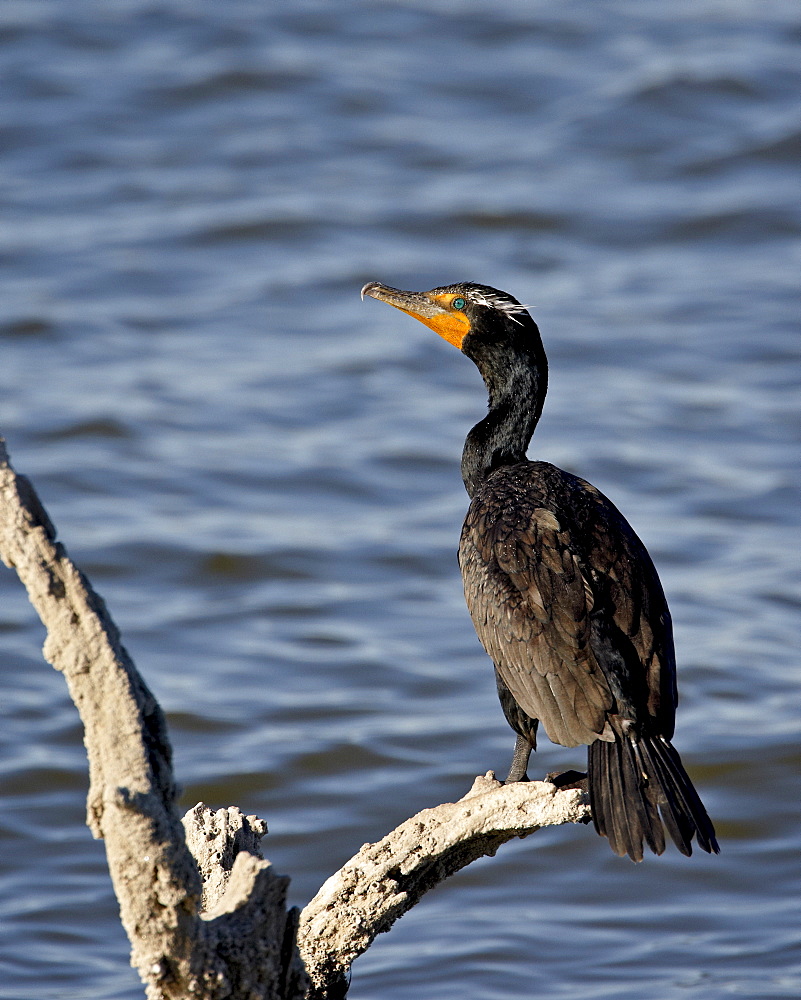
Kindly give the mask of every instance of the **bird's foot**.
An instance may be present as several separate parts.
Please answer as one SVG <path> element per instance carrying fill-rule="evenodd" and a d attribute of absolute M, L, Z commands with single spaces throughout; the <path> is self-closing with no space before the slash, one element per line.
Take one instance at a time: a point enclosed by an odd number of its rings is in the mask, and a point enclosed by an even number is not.
<path fill-rule="evenodd" d="M 552 772 L 547 774 L 545 780 L 553 784 L 559 789 L 577 788 L 585 792 L 588 792 L 587 775 L 588 774 L 574 770 L 570 770 L 563 772 Z"/>
<path fill-rule="evenodd" d="M 528 782 L 531 780 L 525 771 L 520 777 L 513 772 L 515 771 L 511 771 L 503 783 L 505 785 L 521 782 Z"/>

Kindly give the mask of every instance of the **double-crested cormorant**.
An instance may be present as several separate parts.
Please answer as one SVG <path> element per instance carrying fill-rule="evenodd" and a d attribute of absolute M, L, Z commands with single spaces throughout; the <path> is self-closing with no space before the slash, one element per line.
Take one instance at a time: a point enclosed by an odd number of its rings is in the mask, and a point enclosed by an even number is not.
<path fill-rule="evenodd" d="M 644 841 L 656 855 L 665 849 L 664 825 L 681 853 L 690 856 L 693 836 L 704 851 L 718 853 L 714 828 L 671 742 L 677 697 L 671 618 L 659 579 L 645 546 L 613 504 L 588 482 L 544 462 L 526 460 L 526 450 L 541 413 L 547 386 L 547 362 L 537 325 L 516 298 L 488 286 L 464 282 L 417 294 L 370 281 L 361 292 L 410 314 L 461 350 L 477 365 L 489 392 L 489 414 L 466 435 L 461 472 L 471 500 L 461 535 L 459 558 L 467 604 L 481 642 L 493 661 L 502 710 L 518 738 L 507 782 L 528 780 L 526 771 L 540 721 L 551 741 L 569 747 L 588 744 L 588 784 L 595 828 L 619 855 L 642 861 Z"/>

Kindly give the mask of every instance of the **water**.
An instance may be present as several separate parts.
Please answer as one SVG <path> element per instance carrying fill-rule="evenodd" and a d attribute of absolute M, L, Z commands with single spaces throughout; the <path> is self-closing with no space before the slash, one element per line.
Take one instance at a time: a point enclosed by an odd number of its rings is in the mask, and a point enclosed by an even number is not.
<path fill-rule="evenodd" d="M 801 989 L 799 851 L 798 528 L 801 82 L 801 16 L 792 2 L 542 3 L 533 2 L 277 3 L 6 1 L 0 10 L 2 427 L 16 467 L 33 478 L 69 550 L 107 600 L 135 660 L 168 713 L 184 804 L 238 805 L 269 820 L 266 854 L 292 878 L 292 901 L 302 905 L 344 860 L 421 808 L 462 795 L 478 772 L 507 766 L 513 740 L 494 697 L 493 678 L 464 609 L 454 552 L 466 502 L 457 467 L 464 433 L 482 413 L 484 393 L 474 366 L 420 325 L 357 294 L 367 279 L 418 289 L 468 278 L 501 287 L 533 305 L 551 360 L 551 390 L 531 453 L 591 479 L 624 510 L 655 556 L 676 622 L 682 700 L 676 742 L 720 831 L 721 857 L 666 855 L 637 866 L 615 858 L 588 828 L 560 828 L 508 846 L 434 891 L 355 964 L 351 996 L 365 1000 L 526 997 L 642 1000 L 796 997 Z M 3 692 L 0 736 L 2 997 L 140 998 L 99 843 L 83 827 L 86 770 L 80 727 L 62 680 L 39 657 L 43 633 L 13 574 L 0 572 Z M 582 764 L 582 755 L 544 743 L 533 773 Z"/>

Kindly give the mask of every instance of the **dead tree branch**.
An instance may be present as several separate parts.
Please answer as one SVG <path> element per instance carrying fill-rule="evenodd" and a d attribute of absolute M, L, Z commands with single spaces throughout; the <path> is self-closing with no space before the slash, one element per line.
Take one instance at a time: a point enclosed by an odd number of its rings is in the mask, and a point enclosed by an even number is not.
<path fill-rule="evenodd" d="M 490 774 L 477 780 L 463 800 L 427 809 L 408 820 L 377 844 L 367 845 L 326 883 L 301 913 L 286 908 L 287 877 L 276 875 L 258 848 L 267 825 L 233 807 L 215 812 L 200 804 L 179 820 L 169 740 L 163 713 L 121 643 L 119 633 L 104 604 L 68 556 L 28 479 L 13 472 L 0 438 L 0 556 L 18 575 L 47 630 L 44 657 L 64 675 L 84 726 L 90 774 L 87 821 L 94 836 L 105 839 L 108 863 L 133 958 L 151 1000 L 292 1000 L 344 997 L 351 962 L 430 888 L 482 855 L 492 855 L 505 840 L 529 835 L 541 826 L 587 821 L 590 812 L 583 793 L 541 782 L 503 786 Z"/>
<path fill-rule="evenodd" d="M 588 821 L 589 811 L 585 794 L 576 788 L 560 791 L 550 782 L 519 783 L 505 786 L 490 773 L 476 779 L 469 793 L 456 803 L 447 803 L 423 811 L 403 823 L 377 844 L 367 844 L 321 887 L 320 891 L 301 913 L 297 940 L 313 985 L 330 991 L 339 978 L 342 983 L 354 959 L 368 948 L 377 934 L 386 931 L 431 888 L 481 856 L 493 856 L 502 844 L 516 837 L 524 837 L 545 826 Z"/>

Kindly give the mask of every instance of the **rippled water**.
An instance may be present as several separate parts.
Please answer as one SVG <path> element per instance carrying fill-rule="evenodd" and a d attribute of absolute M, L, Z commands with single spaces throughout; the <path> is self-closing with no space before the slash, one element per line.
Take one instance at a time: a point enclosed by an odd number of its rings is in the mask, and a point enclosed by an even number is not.
<path fill-rule="evenodd" d="M 0 358 L 0 424 L 17 468 L 32 476 L 69 550 L 107 600 L 139 667 L 168 712 L 185 803 L 236 804 L 269 820 L 266 850 L 301 905 L 350 854 L 420 808 L 462 795 L 478 772 L 506 768 L 513 741 L 496 702 L 492 674 L 464 609 L 454 552 L 466 502 L 457 467 L 464 433 L 483 412 L 484 390 L 472 365 L 419 324 L 357 296 L 369 278 L 418 289 L 467 278 L 498 286 L 533 304 L 551 360 L 551 393 L 531 452 L 591 479 L 625 511 L 654 554 L 675 616 L 682 696 L 677 742 L 721 834 L 722 856 L 619 861 L 588 828 L 558 828 L 505 848 L 433 892 L 354 965 L 353 998 L 523 998 L 793 998 L 801 991 L 799 878 L 798 503 L 801 228 L 801 15 L 795 2 L 470 2 L 213 3 L 5 1 L 0 8 Z M 62 681 L 40 658 L 42 631 L 13 574 L 0 573 L 2 997 L 139 998 L 102 853 L 83 825 L 86 770 L 79 723 Z M 581 755 L 545 743 L 533 773 L 582 764 Z"/>

